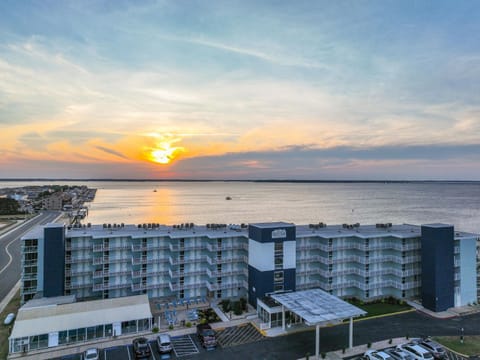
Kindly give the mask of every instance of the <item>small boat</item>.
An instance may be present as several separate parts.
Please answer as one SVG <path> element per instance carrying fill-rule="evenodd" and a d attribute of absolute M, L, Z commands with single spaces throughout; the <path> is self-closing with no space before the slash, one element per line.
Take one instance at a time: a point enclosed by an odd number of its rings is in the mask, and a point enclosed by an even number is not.
<path fill-rule="evenodd" d="M 155 190 L 154 188 L 153 192 L 157 192 L 156 188 Z"/>
<path fill-rule="evenodd" d="M 228 196 L 224 199 L 227 200 L 231 200 L 233 199 L 229 196 Z"/>

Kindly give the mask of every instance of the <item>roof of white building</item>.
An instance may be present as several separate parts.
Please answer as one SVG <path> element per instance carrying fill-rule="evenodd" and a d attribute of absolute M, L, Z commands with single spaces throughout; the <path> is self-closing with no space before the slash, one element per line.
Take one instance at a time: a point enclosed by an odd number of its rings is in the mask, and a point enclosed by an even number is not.
<path fill-rule="evenodd" d="M 72 329 L 82 328 L 118 322 L 149 318 L 152 318 L 148 297 L 147 295 L 132 296 L 111 299 L 87 301 L 65 304 L 53 304 L 36 306 L 24 305 L 19 311 L 10 338 L 18 338 L 43 334 Z"/>
<path fill-rule="evenodd" d="M 346 302 L 335 296 L 331 295 L 324 291 L 319 289 L 309 289 L 309 290 L 290 292 L 278 294 L 270 294 L 271 297 L 286 308 L 304 319 L 309 325 L 324 324 L 332 323 L 337 321 L 360 316 L 366 314 L 366 312 Z"/>

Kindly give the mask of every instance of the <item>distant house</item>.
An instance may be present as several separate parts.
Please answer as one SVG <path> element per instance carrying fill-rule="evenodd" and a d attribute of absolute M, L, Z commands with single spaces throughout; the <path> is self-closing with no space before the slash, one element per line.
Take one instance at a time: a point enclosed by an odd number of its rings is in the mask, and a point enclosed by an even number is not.
<path fill-rule="evenodd" d="M 64 194 L 56 192 L 58 193 L 53 193 L 53 194 L 42 199 L 42 208 L 46 210 L 62 210 L 63 206 L 63 195 Z"/>

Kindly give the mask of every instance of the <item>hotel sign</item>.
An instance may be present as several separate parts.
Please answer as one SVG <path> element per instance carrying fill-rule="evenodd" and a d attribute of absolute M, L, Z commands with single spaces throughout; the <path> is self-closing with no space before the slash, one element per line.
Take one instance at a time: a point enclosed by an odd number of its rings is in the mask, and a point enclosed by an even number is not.
<path fill-rule="evenodd" d="M 285 229 L 277 229 L 272 231 L 272 236 L 271 234 L 272 239 L 285 238 L 286 238 L 287 234 Z"/>

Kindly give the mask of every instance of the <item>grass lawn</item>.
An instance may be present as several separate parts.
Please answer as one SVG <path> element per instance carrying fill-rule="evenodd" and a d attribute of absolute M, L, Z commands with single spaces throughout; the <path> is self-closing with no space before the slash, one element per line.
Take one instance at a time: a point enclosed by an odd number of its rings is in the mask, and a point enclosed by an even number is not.
<path fill-rule="evenodd" d="M 411 306 L 405 303 L 403 304 L 398 304 L 380 303 L 382 302 L 376 303 L 366 303 L 362 304 L 362 302 L 356 300 L 354 301 L 348 301 L 353 305 L 367 312 L 367 314 L 363 317 L 370 317 L 374 316 L 394 313 L 411 309 Z"/>
<path fill-rule="evenodd" d="M 16 314 L 20 306 L 20 292 L 19 290 L 13 298 L 5 308 L 3 312 L 0 315 L 0 359 L 6 359 L 8 354 L 8 346 L 9 326 L 2 325 L 7 314 L 12 312 Z"/>
<path fill-rule="evenodd" d="M 480 336 L 464 336 L 464 343 L 462 344 L 459 336 L 445 336 L 441 337 L 434 337 L 433 339 L 443 345 L 450 349 L 463 354 L 471 356 L 474 355 L 480 355 Z"/>

